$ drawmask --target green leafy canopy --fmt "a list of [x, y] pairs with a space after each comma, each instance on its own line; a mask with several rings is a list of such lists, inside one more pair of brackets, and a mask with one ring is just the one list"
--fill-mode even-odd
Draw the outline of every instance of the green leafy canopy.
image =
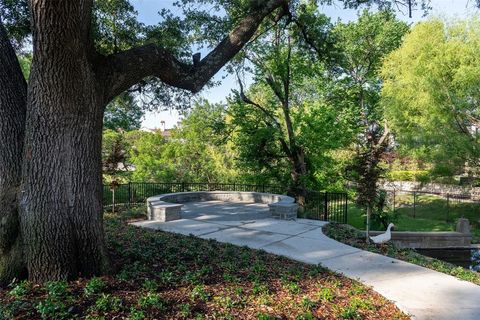
[[478, 17], [474, 16], [465, 20], [446, 21], [436, 18], [417, 24], [406, 37], [402, 46], [387, 58], [382, 70], [385, 81], [382, 93], [382, 102], [387, 117], [396, 131], [398, 142], [402, 144], [406, 153], [433, 162], [441, 175], [452, 175], [462, 169], [467, 160], [472, 170], [478, 163], [480, 152], [478, 129], [480, 117], [478, 103], [480, 96], [480, 70], [478, 66], [480, 62], [480, 21]]

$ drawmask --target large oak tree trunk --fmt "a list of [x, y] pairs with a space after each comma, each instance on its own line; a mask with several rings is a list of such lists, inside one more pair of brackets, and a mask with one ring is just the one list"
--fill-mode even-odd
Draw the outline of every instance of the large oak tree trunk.
[[94, 73], [92, 59], [89, 55], [89, 34], [90, 18], [89, 1], [76, 0], [46, 4], [42, 1], [32, 1], [32, 12], [35, 29], [33, 34], [34, 54], [28, 92], [24, 164], [21, 200], [21, 230], [24, 238], [25, 258], [31, 280], [38, 282], [95, 275], [106, 271], [106, 260], [103, 231], [101, 175], [101, 143], [103, 108], [103, 95]]
[[24, 136], [26, 101], [27, 86], [14, 51], [7, 37], [6, 31], [0, 21], [0, 87], [3, 91], [0, 95], [0, 211], [0, 285], [4, 285], [14, 278], [23, 275], [25, 269], [23, 263], [17, 201], [17, 194], [20, 184], [23, 142]]

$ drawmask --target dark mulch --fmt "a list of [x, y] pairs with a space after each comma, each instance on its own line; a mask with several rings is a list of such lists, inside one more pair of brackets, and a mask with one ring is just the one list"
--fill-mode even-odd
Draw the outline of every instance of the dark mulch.
[[0, 312], [4, 319], [66, 319], [72, 318], [101, 319], [380, 319], [409, 319], [395, 305], [359, 283], [328, 271], [320, 266], [307, 265], [261, 251], [193, 237], [142, 229], [127, 225], [125, 221], [117, 217], [107, 217], [105, 222], [106, 236], [114, 270], [110, 276], [67, 282], [48, 283], [42, 286], [24, 282], [17, 283], [0, 291], [1, 308]]

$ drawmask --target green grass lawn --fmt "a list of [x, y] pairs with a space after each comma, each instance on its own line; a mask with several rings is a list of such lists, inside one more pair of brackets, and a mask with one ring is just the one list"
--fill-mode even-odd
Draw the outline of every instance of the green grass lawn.
[[110, 215], [105, 218], [106, 241], [112, 264], [112, 273], [107, 276], [71, 281], [50, 282], [43, 285], [34, 284], [26, 281], [15, 282], [6, 288], [0, 288], [0, 319], [127, 319], [131, 320], [150, 319], [260, 319], [264, 320], [285, 319], [409, 319], [394, 304], [360, 283], [329, 271], [319, 265], [309, 265], [261, 251], [194, 237], [138, 228], [127, 224], [127, 220], [135, 217], [144, 218], [143, 210], [131, 210], [115, 216]]
[[[418, 195], [416, 201], [415, 212], [413, 206], [413, 195], [398, 195], [395, 200], [396, 205], [395, 210], [398, 215], [397, 221], [394, 222], [396, 227], [395, 230], [400, 231], [455, 231], [455, 222], [459, 217], [464, 217], [469, 219], [472, 229], [472, 234], [474, 238], [474, 242], [479, 242], [480, 238], [480, 227], [479, 223], [480, 217], [480, 204], [476, 203], [460, 202], [454, 200], [450, 200], [447, 206], [447, 200], [438, 196], [426, 195]], [[354, 204], [349, 204], [348, 213], [348, 223], [358, 229], [365, 230], [365, 210], [356, 207]]]

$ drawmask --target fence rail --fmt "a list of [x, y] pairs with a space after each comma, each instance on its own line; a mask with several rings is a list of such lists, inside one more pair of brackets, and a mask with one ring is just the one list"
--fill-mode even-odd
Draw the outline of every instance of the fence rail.
[[[110, 185], [103, 185], [103, 203], [104, 207], [119, 206], [131, 206], [145, 203], [147, 198], [152, 196], [169, 193], [195, 191], [221, 191], [256, 192], [282, 194], [286, 194], [286, 188], [278, 186], [272, 185], [242, 184], [230, 183], [135, 183], [131, 182], [126, 184], [117, 184], [113, 191]], [[305, 207], [301, 209], [298, 216], [302, 218], [339, 222], [346, 223], [347, 219], [347, 193], [338, 193], [309, 191], [305, 199]]]
[[392, 212], [398, 212], [414, 218], [431, 218], [437, 220], [442, 220], [446, 222], [450, 222], [459, 217], [477, 217], [480, 212], [480, 202], [469, 194], [453, 193], [442, 193], [419, 191], [393, 190], [386, 190], [387, 200], [386, 204]]
[[326, 192], [308, 191], [305, 201], [305, 208], [299, 213], [299, 217], [316, 220], [333, 221], [341, 223], [347, 223], [347, 219], [348, 197], [346, 193], [332, 192]]

